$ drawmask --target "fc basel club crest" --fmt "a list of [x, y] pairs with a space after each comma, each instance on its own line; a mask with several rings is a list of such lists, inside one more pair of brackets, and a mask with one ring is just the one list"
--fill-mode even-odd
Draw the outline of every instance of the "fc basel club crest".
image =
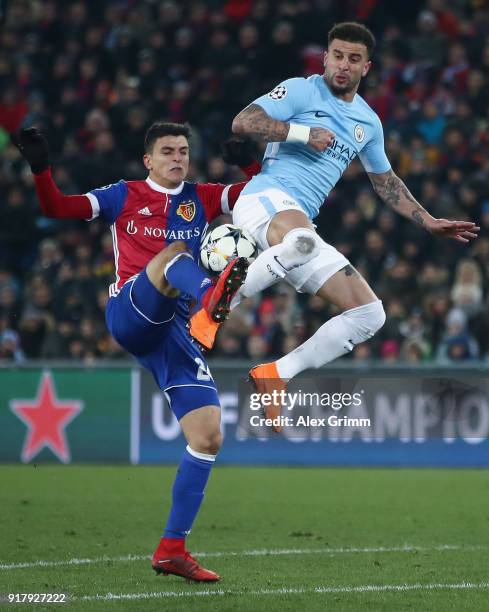
[[180, 203], [176, 212], [181, 217], [188, 222], [192, 221], [195, 215], [196, 211], [196, 204], [191, 200]]

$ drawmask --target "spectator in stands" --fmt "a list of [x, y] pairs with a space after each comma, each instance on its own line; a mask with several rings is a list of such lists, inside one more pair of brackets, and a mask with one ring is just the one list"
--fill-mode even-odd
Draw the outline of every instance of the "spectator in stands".
[[430, 347], [423, 339], [406, 339], [401, 346], [401, 360], [411, 364], [424, 362], [430, 357]]
[[9, 318], [6, 314], [0, 314], [0, 363], [12, 361], [18, 363], [24, 361], [25, 356], [21, 348], [21, 344], [19, 334], [15, 330], [10, 327]]
[[481, 270], [476, 262], [470, 259], [463, 259], [458, 264], [455, 273], [455, 278], [451, 293], [451, 298], [454, 305], [459, 308], [468, 316], [475, 314], [481, 308], [483, 295], [482, 278]]
[[473, 360], [479, 356], [479, 348], [477, 342], [467, 328], [467, 318], [464, 312], [458, 308], [453, 308], [448, 314], [445, 323], [445, 332], [439, 347], [437, 355], [437, 359], [442, 362], [459, 361]]

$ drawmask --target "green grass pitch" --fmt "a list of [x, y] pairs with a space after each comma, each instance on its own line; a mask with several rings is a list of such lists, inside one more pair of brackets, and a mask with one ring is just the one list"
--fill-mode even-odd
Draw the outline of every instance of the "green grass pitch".
[[[5, 610], [205, 610], [345, 610], [354, 611], [489, 610], [489, 479], [486, 471], [460, 470], [322, 469], [217, 467], [212, 474], [203, 507], [189, 539], [189, 548], [206, 566], [219, 572], [223, 579], [215, 585], [191, 584], [177, 577], [155, 576], [146, 557], [153, 552], [166, 519], [174, 467], [50, 466], [1, 466], [0, 561], [0, 592], [28, 593], [65, 592], [73, 597], [68, 605], [0, 605]], [[109, 598], [108, 593], [123, 597]]]

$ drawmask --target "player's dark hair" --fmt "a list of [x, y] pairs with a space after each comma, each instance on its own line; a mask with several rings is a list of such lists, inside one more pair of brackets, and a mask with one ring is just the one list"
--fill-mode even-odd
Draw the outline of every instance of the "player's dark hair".
[[182, 124], [166, 122], [156, 122], [150, 126], [145, 135], [144, 148], [145, 153], [151, 153], [157, 139], [166, 136], [183, 136], [187, 138], [187, 141], [190, 137], [190, 126], [187, 124]]
[[360, 23], [354, 22], [344, 22], [335, 24], [328, 34], [328, 47], [334, 39], [337, 39], [349, 42], [364, 44], [366, 46], [369, 58], [371, 57], [376, 45], [376, 41], [375, 37], [369, 28]]

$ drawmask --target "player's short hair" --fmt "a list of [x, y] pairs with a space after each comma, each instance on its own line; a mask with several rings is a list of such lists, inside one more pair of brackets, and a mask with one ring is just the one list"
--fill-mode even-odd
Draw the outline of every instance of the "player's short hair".
[[334, 39], [337, 39], [349, 42], [364, 44], [366, 46], [369, 58], [371, 57], [376, 45], [376, 41], [375, 37], [369, 28], [360, 23], [354, 22], [343, 22], [334, 25], [332, 29], [328, 33], [328, 47]]
[[144, 149], [145, 153], [151, 153], [157, 139], [166, 136], [184, 136], [188, 140], [190, 137], [190, 126], [187, 124], [183, 124], [167, 122], [154, 122], [149, 128], [146, 133], [144, 143]]

